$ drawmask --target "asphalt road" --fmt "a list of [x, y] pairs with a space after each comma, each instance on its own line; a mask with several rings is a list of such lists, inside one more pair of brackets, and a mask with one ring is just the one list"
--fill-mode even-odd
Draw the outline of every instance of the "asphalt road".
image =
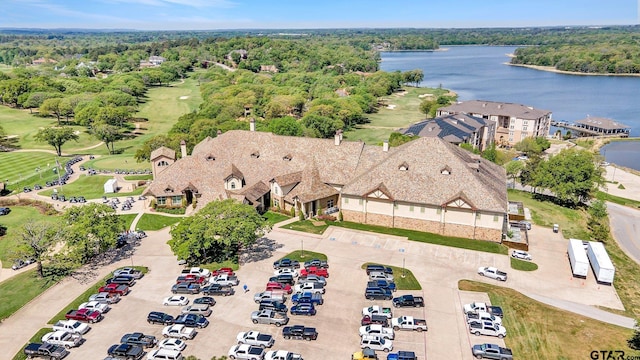
[[640, 211], [629, 207], [607, 202], [607, 207], [609, 214], [610, 225], [613, 236], [625, 253], [631, 257], [635, 261], [640, 264]]

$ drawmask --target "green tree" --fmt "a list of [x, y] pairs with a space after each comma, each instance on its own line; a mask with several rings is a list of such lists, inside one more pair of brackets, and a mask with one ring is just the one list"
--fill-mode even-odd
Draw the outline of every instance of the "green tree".
[[59, 126], [60, 124], [60, 120], [62, 116], [65, 116], [67, 109], [62, 103], [62, 98], [50, 98], [43, 101], [39, 109], [40, 114], [45, 115], [51, 115], [51, 114], [55, 115]]
[[98, 139], [104, 142], [106, 147], [108, 148], [109, 154], [114, 154], [115, 150], [114, 146], [116, 141], [122, 139], [122, 135], [121, 130], [119, 127], [107, 124], [99, 124], [94, 127], [94, 136]]
[[292, 136], [303, 136], [303, 127], [295, 118], [291, 117], [274, 118], [269, 122], [268, 129], [271, 132], [277, 135]]
[[43, 277], [43, 269], [42, 262], [49, 259], [56, 244], [64, 239], [62, 228], [56, 225], [52, 226], [49, 222], [37, 222], [31, 219], [23, 225], [19, 247], [21, 256], [28, 258], [34, 259], [37, 264], [37, 272], [39, 277]]
[[638, 323], [636, 320], [636, 323], [634, 327], [634, 332], [632, 336], [632, 337], [627, 340], [627, 343], [630, 348], [634, 350], [640, 350], [640, 326], [639, 328]]
[[302, 123], [306, 128], [311, 130], [316, 137], [325, 138], [329, 138], [333, 136], [338, 129], [342, 129], [344, 127], [344, 123], [339, 120], [335, 120], [330, 117], [316, 114], [309, 114], [302, 118]]
[[511, 179], [515, 186], [515, 179], [519, 176], [520, 172], [524, 169], [525, 165], [522, 161], [509, 161], [505, 166], [507, 177]]
[[208, 204], [201, 210], [194, 215], [186, 218], [171, 229], [172, 239], [167, 242], [178, 259], [185, 260], [190, 264], [199, 264], [213, 262], [219, 262], [227, 260], [238, 261], [238, 252], [242, 247], [251, 245], [269, 229], [266, 220], [256, 212], [253, 206], [240, 203], [231, 199], [220, 201], [215, 201]]
[[425, 114], [426, 117], [434, 117], [436, 113], [438, 106], [437, 102], [433, 100], [424, 100], [419, 104], [419, 109], [421, 113]]
[[496, 163], [497, 159], [497, 150], [494, 142], [492, 142], [489, 146], [488, 148], [487, 148], [483, 151], [481, 156], [486, 159], [494, 163]]
[[54, 147], [58, 156], [62, 156], [61, 148], [65, 143], [71, 140], [77, 141], [79, 137], [71, 127], [50, 127], [39, 130], [34, 137], [35, 140], [39, 142], [45, 142]]
[[32, 108], [39, 108], [45, 100], [53, 97], [57, 95], [52, 93], [42, 92], [34, 92], [30, 94], [29, 95], [27, 99], [22, 105], [24, 108], [28, 108], [32, 114]]
[[594, 218], [599, 220], [604, 219], [608, 215], [606, 203], [604, 201], [600, 200], [595, 200], [593, 201], [592, 201], [588, 209], [590, 216]]
[[419, 138], [419, 136], [415, 136], [405, 135], [401, 133], [397, 132], [392, 132], [389, 137], [389, 146], [391, 147], [395, 147], [399, 146], [403, 144]]
[[92, 203], [85, 204], [87, 205], [76, 207], [71, 207], [64, 213], [63, 218], [66, 224], [68, 225], [65, 237], [70, 248], [70, 254], [72, 258], [82, 264], [87, 262], [96, 256], [106, 251], [115, 247], [118, 234], [122, 232], [125, 228], [125, 222], [112, 208], [104, 204]]
[[528, 156], [541, 154], [550, 147], [550, 142], [546, 138], [542, 137], [538, 137], [532, 138], [533, 137], [528, 137], [515, 144], [515, 149], [528, 155]]

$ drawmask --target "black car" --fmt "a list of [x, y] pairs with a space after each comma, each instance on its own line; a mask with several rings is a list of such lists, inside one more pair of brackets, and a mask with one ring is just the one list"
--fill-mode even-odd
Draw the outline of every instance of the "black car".
[[135, 278], [131, 276], [125, 275], [120, 275], [106, 280], [106, 284], [111, 284], [111, 283], [127, 285], [128, 286], [133, 286], [135, 283]]
[[300, 325], [294, 325], [292, 326], [285, 326], [282, 331], [284, 339], [303, 339], [309, 341], [317, 339], [318, 334], [315, 328], [307, 327]]
[[206, 295], [220, 295], [225, 296], [234, 295], [235, 292], [233, 288], [229, 286], [222, 286], [218, 284], [213, 284], [205, 286], [202, 290], [202, 293]]
[[216, 304], [216, 300], [213, 297], [207, 296], [203, 297], [201, 297], [194, 299], [193, 303], [196, 304], [205, 304], [211, 306], [215, 305]]
[[174, 324], [175, 320], [173, 316], [167, 314], [162, 312], [154, 312], [156, 311], [148, 313], [147, 322], [151, 324], [155, 324], [170, 325]]
[[378, 287], [368, 287], [365, 291], [365, 298], [369, 300], [390, 300], [394, 297], [393, 296], [390, 290]]
[[393, 274], [393, 270], [392, 268], [377, 264], [369, 264], [371, 265], [367, 265], [366, 270], [367, 275], [368, 275], [372, 272], [383, 272], [389, 274]]
[[293, 286], [295, 284], [295, 280], [292, 274], [281, 274], [280, 275], [274, 276], [269, 279], [269, 282], [276, 282], [280, 283], [284, 285], [289, 285]]
[[10, 208], [5, 207], [1, 207], [0, 210], [0, 216], [2, 215], [6, 215], [10, 213]]
[[297, 260], [293, 260], [288, 258], [284, 258], [277, 261], [273, 264], [274, 269], [289, 268], [299, 268], [300, 266], [299, 262]]
[[273, 300], [262, 300], [259, 305], [259, 310], [267, 309], [282, 313], [287, 313], [288, 309], [286, 305], [281, 302]]
[[198, 314], [183, 314], [175, 318], [174, 324], [180, 324], [189, 327], [205, 328], [209, 325], [209, 321], [203, 316]]
[[121, 359], [135, 360], [140, 359], [145, 355], [145, 350], [141, 347], [136, 345], [126, 344], [118, 344], [116, 345], [112, 345], [108, 350], [108, 355], [116, 358]]

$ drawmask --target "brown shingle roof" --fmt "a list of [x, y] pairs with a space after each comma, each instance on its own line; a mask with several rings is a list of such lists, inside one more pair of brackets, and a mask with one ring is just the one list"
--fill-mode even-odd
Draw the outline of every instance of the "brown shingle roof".
[[159, 157], [164, 156], [170, 158], [174, 160], [176, 159], [175, 152], [173, 149], [168, 148], [164, 146], [162, 146], [158, 148], [151, 152], [150, 157], [151, 162]]
[[480, 100], [471, 100], [469, 101], [460, 102], [438, 109], [440, 111], [445, 111], [449, 113], [464, 113], [471, 114], [494, 115], [511, 116], [520, 118], [533, 120], [538, 119], [550, 114], [552, 113], [546, 110], [536, 109], [532, 107], [520, 104], [488, 101]]
[[294, 198], [298, 198], [302, 203], [306, 203], [312, 201], [338, 194], [338, 191], [334, 188], [326, 184], [320, 179], [320, 175], [317, 167], [314, 163], [310, 164], [302, 171], [300, 183], [296, 186], [285, 196], [285, 200], [292, 202]]
[[295, 184], [300, 182], [302, 177], [302, 172], [300, 171], [296, 171], [298, 172], [289, 173], [284, 175], [276, 176], [273, 180], [281, 187], [290, 185]]
[[241, 171], [232, 163], [230, 167], [227, 172], [227, 176], [223, 179], [226, 180], [230, 179], [228, 178], [234, 177], [241, 180], [242, 178], [243, 180], [243, 175]]

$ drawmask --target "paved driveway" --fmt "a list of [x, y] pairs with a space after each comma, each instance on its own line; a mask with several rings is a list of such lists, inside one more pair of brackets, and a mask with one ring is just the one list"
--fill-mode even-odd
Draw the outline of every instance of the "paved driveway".
[[609, 213], [610, 227], [614, 238], [625, 252], [628, 255], [636, 262], [640, 264], [640, 210], [635, 209], [625, 206], [614, 204], [616, 203], [607, 202], [607, 209]]

